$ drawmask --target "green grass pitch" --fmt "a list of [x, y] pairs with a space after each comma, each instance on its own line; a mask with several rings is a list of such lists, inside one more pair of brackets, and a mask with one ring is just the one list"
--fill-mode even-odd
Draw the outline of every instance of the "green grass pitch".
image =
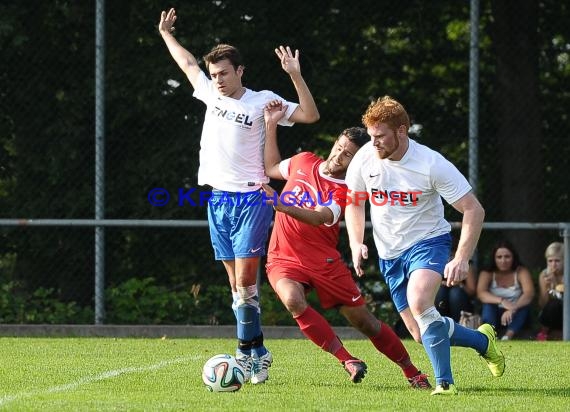
[[[353, 384], [339, 363], [329, 354], [322, 351], [307, 340], [298, 339], [266, 340], [267, 347], [273, 352], [274, 360], [268, 383], [260, 385], [246, 384], [240, 391], [233, 393], [209, 393], [201, 382], [201, 367], [208, 358], [218, 353], [234, 353], [234, 339], [167, 339], [59, 338], [4, 338], [0, 339], [0, 410], [19, 411], [301, 411], [540, 411], [570, 411], [570, 342], [499, 341], [500, 348], [506, 354], [507, 366], [504, 377], [493, 378], [484, 363], [472, 349], [452, 348], [452, 363], [459, 395], [455, 397], [431, 397], [428, 391], [411, 390], [398, 368], [375, 350], [368, 340], [344, 340], [350, 352], [368, 362], [369, 372], [361, 384]], [[405, 344], [417, 366], [431, 376], [431, 367], [422, 346], [406, 339]]]

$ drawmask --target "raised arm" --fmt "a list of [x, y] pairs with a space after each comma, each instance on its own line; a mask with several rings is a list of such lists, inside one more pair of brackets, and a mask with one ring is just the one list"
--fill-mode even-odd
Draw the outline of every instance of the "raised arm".
[[304, 79], [301, 74], [299, 59], [299, 50], [295, 50], [294, 55], [289, 47], [280, 46], [274, 50], [280, 60], [283, 70], [289, 74], [298, 95], [299, 105], [288, 120], [297, 123], [313, 123], [319, 120], [320, 116], [312, 95]]
[[538, 303], [540, 308], [543, 308], [549, 300], [549, 291], [555, 287], [554, 282], [551, 281], [553, 277], [549, 272], [549, 268], [546, 268], [540, 273], [538, 281], [539, 287]]
[[171, 8], [168, 12], [162, 11], [158, 28], [161, 35], [170, 53], [175, 61], [185, 74], [194, 88], [199, 74], [201, 70], [196, 59], [193, 54], [180, 45], [172, 33], [174, 32], [174, 24], [177, 18], [176, 13], [174, 8]]
[[[283, 105], [281, 101], [273, 100], [267, 104], [264, 110], [264, 115], [266, 130], [266, 139], [264, 149], [264, 154], [265, 172], [270, 178], [285, 180], [279, 169], [281, 158], [277, 143], [277, 126], [279, 121], [285, 114], [287, 110], [287, 106]], [[267, 199], [272, 199], [267, 202], [272, 203], [276, 211], [287, 214], [296, 219], [305, 223], [316, 226], [327, 223], [328, 224], [333, 222], [334, 218], [333, 212], [327, 207], [317, 206], [313, 209], [309, 209], [301, 207], [289, 199], [285, 201], [281, 197], [272, 187], [266, 184], [262, 184], [262, 189], [265, 193]]]
[[282, 105], [282, 102], [274, 100], [267, 104], [264, 110], [264, 115], [266, 131], [266, 136], [264, 150], [264, 162], [265, 172], [268, 177], [275, 179], [284, 180], [284, 178], [279, 169], [279, 165], [281, 161], [281, 157], [277, 142], [277, 126], [280, 119], [286, 114], [287, 106]]

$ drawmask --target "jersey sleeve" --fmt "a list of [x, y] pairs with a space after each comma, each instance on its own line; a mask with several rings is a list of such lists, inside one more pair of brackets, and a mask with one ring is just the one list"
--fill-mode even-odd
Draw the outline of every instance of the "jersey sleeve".
[[289, 178], [290, 174], [290, 170], [291, 158], [287, 158], [289, 159], [282, 160], [279, 164], [279, 170], [284, 179], [286, 180]]
[[460, 199], [473, 189], [461, 172], [449, 161], [442, 156], [439, 156], [437, 161], [432, 166], [433, 184], [438, 193], [445, 199], [447, 203], [452, 204]]
[[298, 103], [288, 101], [284, 99], [280, 96], [275, 93], [270, 91], [265, 91], [268, 95], [268, 100], [278, 100], [282, 101], [284, 105], [287, 105], [287, 109], [285, 114], [282, 119], [278, 123], [279, 125], [284, 126], [293, 126], [295, 122], [291, 122], [289, 119], [293, 113], [299, 105]]
[[329, 224], [325, 223], [324, 225], [328, 227], [334, 226], [339, 221], [343, 211], [343, 208], [341, 207], [339, 198], [341, 192], [346, 197], [346, 189], [338, 189], [334, 192], [332, 201], [325, 206], [330, 209], [333, 214], [333, 221]]
[[356, 191], [361, 192], [366, 191], [366, 187], [365, 182], [362, 176], [362, 170], [364, 159], [365, 146], [358, 151], [350, 163], [347, 170], [345, 178], [345, 183], [349, 191], [354, 192]]
[[196, 82], [195, 87], [193, 94], [194, 97], [206, 103], [211, 93], [212, 89], [211, 85], [212, 81], [207, 77], [203, 71], [200, 71]]

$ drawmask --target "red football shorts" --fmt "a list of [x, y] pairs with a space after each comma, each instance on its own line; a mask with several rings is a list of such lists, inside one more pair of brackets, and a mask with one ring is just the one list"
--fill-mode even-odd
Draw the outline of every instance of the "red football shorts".
[[328, 309], [342, 305], [351, 306], [360, 306], [366, 303], [348, 268], [341, 260], [325, 264], [318, 270], [307, 268], [289, 261], [285, 261], [277, 259], [273, 259], [266, 264], [267, 275], [270, 283], [274, 290], [278, 281], [282, 278], [290, 279], [301, 283], [310, 289], [314, 289], [316, 292], [322, 307]]

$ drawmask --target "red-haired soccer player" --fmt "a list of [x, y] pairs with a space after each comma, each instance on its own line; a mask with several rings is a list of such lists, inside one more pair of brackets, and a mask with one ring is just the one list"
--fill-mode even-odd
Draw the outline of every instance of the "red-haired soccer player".
[[[469, 262], [479, 238], [484, 218], [484, 210], [472, 191], [471, 186], [455, 166], [440, 154], [409, 138], [410, 119], [402, 104], [387, 95], [370, 104], [362, 119], [372, 140], [359, 151], [346, 173], [346, 182], [349, 189], [358, 193], [367, 192], [370, 196], [370, 213], [375, 243], [378, 250], [380, 271], [389, 287], [393, 301], [406, 326], [416, 341], [421, 342], [432, 364], [437, 385], [431, 395], [457, 395], [452, 372], [450, 346], [472, 347], [484, 358], [494, 377], [502, 376], [505, 368], [505, 359], [496, 346], [496, 332], [490, 324], [482, 324], [477, 331], [461, 326], [450, 318], [441, 316], [434, 305], [435, 297], [444, 278], [447, 286], [453, 286], [463, 281], [468, 274]], [[363, 259], [367, 258], [367, 247], [363, 244], [365, 224], [365, 202], [353, 203], [346, 206], [346, 224], [356, 273], [361, 276]], [[449, 260], [451, 244], [450, 225], [445, 219], [442, 197], [463, 215], [459, 242], [453, 258]], [[387, 196], [393, 201], [387, 206], [377, 206], [373, 203]], [[416, 193], [415, 199], [408, 197], [405, 193]]]

